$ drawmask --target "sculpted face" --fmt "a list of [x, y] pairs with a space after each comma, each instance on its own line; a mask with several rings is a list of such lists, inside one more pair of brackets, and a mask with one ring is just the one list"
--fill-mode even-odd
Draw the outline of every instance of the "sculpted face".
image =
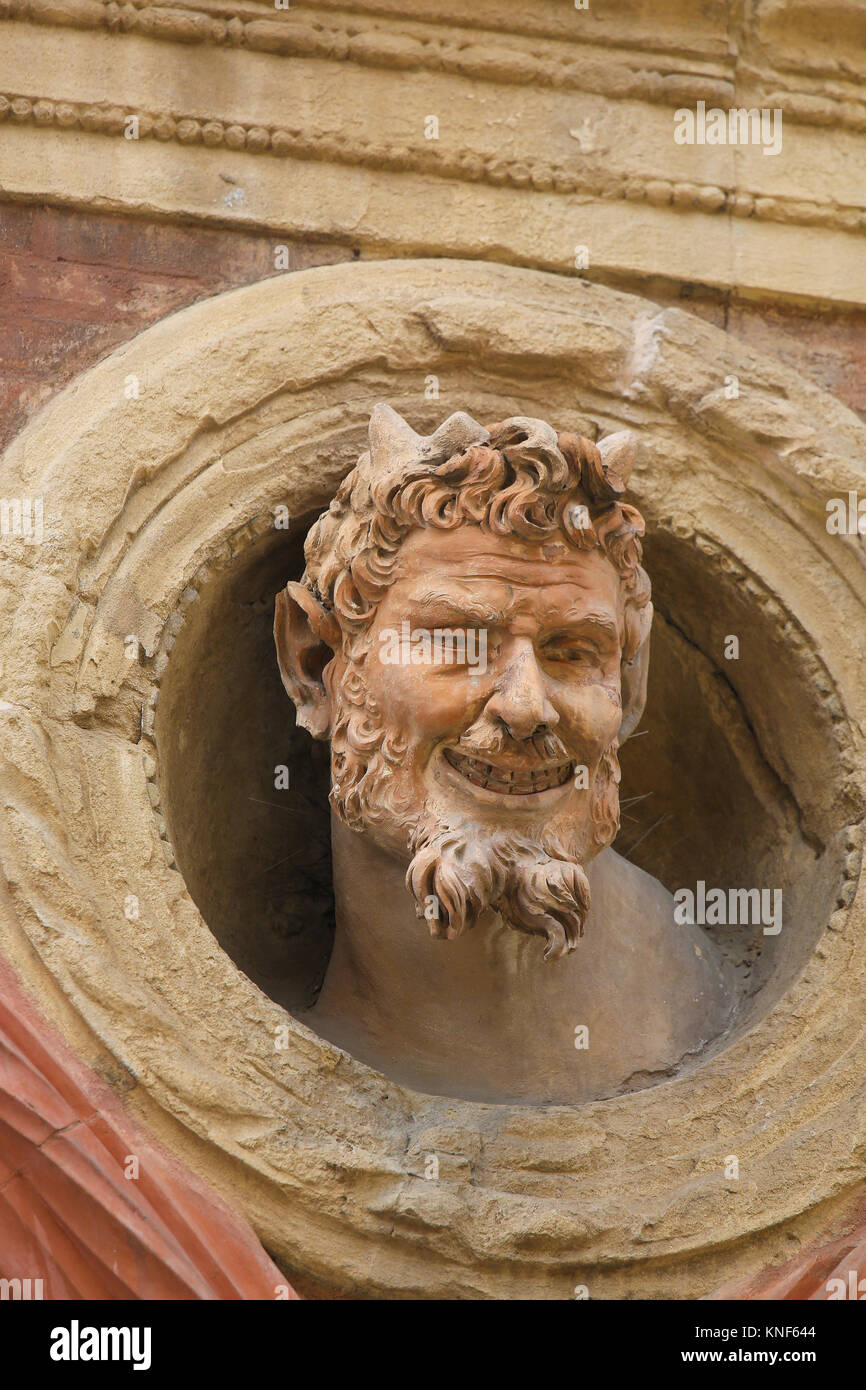
[[[620, 580], [612, 565], [597, 551], [571, 553], [562, 543], [530, 543], [514, 537], [493, 537], [471, 525], [446, 533], [416, 529], [402, 544], [392, 585], [377, 607], [364, 666], [368, 690], [386, 728], [406, 734], [405, 756], [394, 772], [401, 796], [445, 820], [541, 837], [543, 831], [566, 826], [583, 860], [595, 854], [589, 810], [602, 758], [617, 736], [622, 716], [620, 685], [623, 609]], [[477, 635], [463, 644], [467, 661], [383, 662], [384, 638], [405, 624], [411, 633], [450, 630]], [[400, 823], [380, 827], [380, 835], [397, 851], [407, 848]], [[483, 651], [486, 661], [471, 660]]]
[[407, 864], [406, 884], [432, 935], [451, 939], [495, 911], [512, 928], [544, 937], [548, 960], [574, 949], [589, 909], [589, 886], [582, 866], [613, 840], [618, 828], [618, 746], [637, 721], [645, 699], [647, 640], [651, 618], [648, 580], [639, 565], [641, 518], [620, 500], [632, 438], [615, 435], [606, 460], [590, 441], [556, 433], [542, 421], [515, 419], [487, 431], [466, 416], [452, 416], [432, 437], [422, 439], [386, 407], [378, 407], [371, 422], [371, 445], [307, 540], [307, 574], [278, 597], [275, 630], [283, 679], [306, 728], [332, 745], [332, 807], [346, 824]]

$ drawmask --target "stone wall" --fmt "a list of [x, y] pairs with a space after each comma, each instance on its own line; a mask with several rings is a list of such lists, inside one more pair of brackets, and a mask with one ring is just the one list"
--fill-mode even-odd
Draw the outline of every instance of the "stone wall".
[[[362, 250], [331, 242], [276, 237], [273, 233], [166, 222], [21, 202], [0, 202], [0, 444], [5, 445], [43, 403], [81, 372], [158, 319], [204, 297], [279, 273], [361, 257]], [[637, 276], [616, 277], [620, 287], [651, 295], [657, 302], [679, 306], [784, 361], [831, 392], [866, 420], [866, 311], [823, 304], [794, 305], [772, 296], [748, 300], [695, 283], [644, 285]], [[283, 246], [285, 270], [275, 271], [275, 258]]]
[[[4, 440], [50, 392], [144, 325], [201, 296], [274, 273], [273, 246], [290, 247], [288, 269], [350, 256], [437, 255], [494, 259], [582, 277], [683, 306], [803, 371], [861, 414], [866, 410], [866, 292], [863, 245], [866, 222], [866, 104], [860, 67], [864, 9], [852, 0], [817, 9], [798, 0], [716, 0], [697, 9], [685, 0], [596, 0], [585, 10], [554, 0], [527, 7], [500, 0], [465, 6], [295, 0], [287, 10], [256, 0], [186, 5], [82, 0], [4, 0], [0, 7], [0, 270], [3, 373], [0, 402]], [[679, 146], [673, 140], [674, 111], [698, 103], [776, 108], [783, 114], [783, 149], [770, 159], [755, 147]], [[579, 246], [589, 263], [575, 269]]]
[[[160, 318], [201, 298], [275, 274], [275, 238], [267, 233], [186, 225], [24, 203], [0, 203], [0, 446], [6, 443], [45, 401], [86, 368]], [[286, 247], [290, 270], [329, 263], [352, 256], [345, 248], [292, 240]]]

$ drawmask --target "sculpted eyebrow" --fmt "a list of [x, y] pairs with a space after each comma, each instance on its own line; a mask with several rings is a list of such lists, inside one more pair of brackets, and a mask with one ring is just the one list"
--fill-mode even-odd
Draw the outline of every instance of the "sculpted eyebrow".
[[507, 610], [468, 594], [459, 596], [433, 591], [428, 591], [419, 595], [415, 601], [418, 608], [425, 612], [434, 611], [438, 617], [457, 623], [468, 618], [478, 622], [493, 626], [504, 623], [508, 616]]
[[607, 616], [597, 613], [583, 613], [572, 611], [565, 614], [549, 610], [544, 613], [544, 621], [550, 624], [551, 629], [558, 631], [570, 630], [575, 632], [582, 631], [619, 642], [621, 638], [619, 626]]

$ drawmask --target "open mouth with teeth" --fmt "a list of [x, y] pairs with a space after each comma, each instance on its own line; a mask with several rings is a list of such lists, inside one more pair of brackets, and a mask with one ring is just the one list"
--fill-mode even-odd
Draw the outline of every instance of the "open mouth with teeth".
[[472, 783], [487, 790], [513, 796], [526, 796], [562, 786], [567, 783], [573, 774], [574, 764], [570, 762], [533, 768], [508, 768], [462, 754], [452, 749], [444, 749], [444, 756], [451, 766]]

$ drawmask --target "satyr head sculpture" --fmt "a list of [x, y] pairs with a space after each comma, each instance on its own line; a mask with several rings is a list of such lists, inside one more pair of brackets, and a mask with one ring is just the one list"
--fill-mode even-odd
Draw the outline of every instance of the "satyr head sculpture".
[[609, 850], [619, 826], [619, 747], [637, 725], [645, 704], [652, 605], [641, 553], [642, 517], [622, 500], [637, 446], [629, 431], [593, 443], [535, 419], [513, 418], [486, 429], [465, 414], [454, 414], [429, 437], [421, 437], [387, 405], [379, 405], [370, 420], [370, 445], [306, 540], [306, 573], [277, 597], [275, 631], [282, 677], [304, 728], [331, 743], [333, 847], [338, 932], [325, 983], [309, 1021], [317, 1030], [400, 1079], [439, 1092], [489, 1099], [568, 1101], [603, 1095], [670, 1074], [723, 1030], [727, 1014], [728, 985], [714, 946], [697, 927], [675, 925], [671, 896], [653, 879]]

